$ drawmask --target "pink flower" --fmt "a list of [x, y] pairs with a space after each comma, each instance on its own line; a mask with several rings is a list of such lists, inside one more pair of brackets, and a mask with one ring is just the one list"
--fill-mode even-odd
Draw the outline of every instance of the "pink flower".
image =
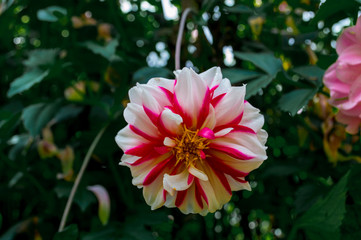
[[329, 67], [324, 76], [324, 83], [330, 90], [331, 99], [330, 100], [330, 104], [338, 108], [339, 112], [337, 113], [336, 118], [338, 121], [347, 125], [346, 131], [353, 134], [358, 132], [361, 121], [361, 21], [359, 17], [356, 25], [345, 29], [338, 39], [337, 41], [336, 50], [339, 56], [336, 62]]
[[249, 183], [245, 179], [249, 172], [259, 167], [267, 157], [265, 143], [268, 135], [262, 128], [264, 119], [257, 109], [244, 100], [246, 86], [231, 87], [229, 79], [222, 79], [220, 68], [214, 67], [205, 72], [198, 75], [191, 69], [185, 68], [175, 72], [176, 80], [157, 78], [150, 79], [147, 84], [138, 84], [129, 91], [130, 102], [123, 113], [128, 125], [119, 131], [115, 139], [117, 143], [124, 153], [120, 164], [130, 167], [133, 178], [133, 184], [143, 189], [143, 194], [146, 201], [153, 210], [163, 205], [170, 207], [177, 207], [184, 213], [199, 213], [203, 215], [217, 210], [230, 200], [232, 192], [244, 189], [251, 190]]

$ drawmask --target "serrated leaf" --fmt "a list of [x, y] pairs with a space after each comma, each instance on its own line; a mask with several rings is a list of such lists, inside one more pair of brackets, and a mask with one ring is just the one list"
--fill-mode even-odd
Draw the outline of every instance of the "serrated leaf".
[[312, 88], [308, 89], [300, 89], [292, 91], [283, 95], [280, 99], [278, 103], [279, 106], [281, 110], [288, 112], [290, 112], [293, 117], [301, 108], [307, 104], [309, 100], [313, 98], [313, 97], [317, 92], [317, 88], [311, 89]]
[[35, 49], [37, 50], [30, 51], [29, 54], [29, 58], [23, 62], [25, 66], [29, 67], [30, 68], [34, 68], [45, 65], [50, 65], [54, 63], [55, 61], [55, 59], [59, 51], [59, 49]]
[[258, 92], [258, 90], [267, 86], [273, 79], [273, 77], [269, 75], [261, 75], [261, 76], [248, 82], [247, 86], [246, 87], [246, 99], [254, 95]]
[[48, 122], [53, 118], [59, 107], [58, 103], [45, 104], [43, 103], [40, 103], [29, 106], [23, 110], [21, 118], [22, 118], [24, 125], [24, 126], [29, 132], [32, 136], [34, 136], [38, 135]]
[[96, 43], [89, 41], [87, 41], [81, 45], [87, 48], [95, 54], [101, 55], [109, 61], [121, 60], [120, 59], [120, 57], [116, 55], [116, 49], [119, 43], [117, 39], [114, 39], [112, 40], [104, 46], [102, 46]]
[[7, 93], [7, 97], [11, 97], [26, 90], [27, 90], [37, 83], [41, 82], [49, 73], [49, 70], [44, 71], [36, 68], [30, 71], [26, 72], [22, 75], [14, 80], [10, 85], [10, 89]]
[[42, 21], [53, 22], [54, 22], [58, 21], [59, 17], [63, 15], [67, 15], [67, 10], [64, 8], [57, 6], [49, 6], [49, 7], [42, 9], [38, 10], [37, 14], [37, 18]]
[[269, 53], [245, 53], [234, 51], [234, 56], [242, 60], [249, 61], [264, 71], [268, 74], [274, 77], [275, 77], [278, 72], [282, 69], [282, 63], [280, 59], [276, 58], [273, 54]]
[[77, 240], [78, 236], [78, 228], [76, 224], [72, 224], [65, 228], [63, 231], [56, 233], [53, 239], [54, 240]]
[[145, 67], [138, 70], [134, 73], [133, 78], [132, 80], [134, 84], [138, 82], [139, 83], [144, 83], [148, 82], [149, 79], [156, 77], [169, 77], [172, 73], [171, 71], [165, 68], [147, 67]]
[[225, 68], [227, 69], [222, 69], [222, 73], [223, 77], [228, 78], [232, 84], [243, 82], [243, 81], [255, 78], [261, 76], [259, 75], [263, 75], [261, 73], [252, 71], [235, 68], [228, 68], [230, 69]]
[[308, 239], [340, 239], [340, 227], [346, 211], [345, 206], [348, 178], [351, 172], [347, 172], [340, 180], [331, 190], [325, 197], [319, 200], [303, 215], [295, 222], [294, 228], [299, 229], [303, 229], [308, 237]]

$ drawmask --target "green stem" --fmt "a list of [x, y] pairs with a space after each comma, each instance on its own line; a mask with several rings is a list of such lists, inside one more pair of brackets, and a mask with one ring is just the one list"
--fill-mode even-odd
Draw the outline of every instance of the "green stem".
[[88, 164], [91, 156], [96, 146], [108, 125], [106, 125], [99, 131], [97, 135], [94, 139], [84, 159], [83, 163], [75, 181], [68, 199], [60, 224], [58, 232], [59, 231], [60, 232], [64, 229], [69, 212], [76, 192], [83, 175]]

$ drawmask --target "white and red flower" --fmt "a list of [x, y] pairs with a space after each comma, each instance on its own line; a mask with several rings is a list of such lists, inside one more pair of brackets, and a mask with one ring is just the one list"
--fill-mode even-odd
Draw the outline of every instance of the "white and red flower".
[[347, 125], [346, 131], [352, 134], [358, 133], [361, 122], [361, 16], [357, 21], [356, 25], [345, 29], [338, 39], [336, 46], [336, 50], [339, 56], [336, 62], [329, 67], [324, 76], [324, 83], [330, 90], [330, 104], [338, 108], [339, 110], [336, 116], [338, 121]]
[[184, 68], [175, 72], [176, 79], [153, 78], [146, 84], [138, 84], [129, 91], [130, 102], [123, 113], [128, 125], [119, 131], [115, 139], [117, 143], [124, 153], [120, 164], [130, 167], [133, 178], [133, 184], [143, 189], [143, 194], [146, 201], [153, 210], [164, 205], [168, 207], [177, 207], [184, 213], [199, 213], [203, 215], [217, 210], [230, 200], [232, 192], [244, 189], [251, 190], [249, 183], [245, 178], [251, 171], [259, 167], [266, 158], [266, 145], [267, 133], [262, 128], [264, 120], [258, 109], [253, 107], [250, 103], [244, 100], [246, 86], [232, 87], [228, 79], [222, 79], [220, 68], [214, 67], [200, 74], [195, 73], [192, 69]]

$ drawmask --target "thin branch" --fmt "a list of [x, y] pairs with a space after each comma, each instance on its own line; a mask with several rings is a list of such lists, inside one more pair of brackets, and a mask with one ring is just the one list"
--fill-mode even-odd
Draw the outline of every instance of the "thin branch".
[[175, 70], [181, 69], [180, 68], [180, 57], [181, 45], [184, 28], [185, 23], [187, 16], [192, 10], [191, 8], [187, 8], [182, 14], [182, 15], [178, 32], [177, 40], [176, 44], [175, 61]]
[[87, 166], [91, 156], [96, 146], [108, 125], [106, 125], [99, 131], [97, 135], [94, 139], [85, 157], [80, 170], [75, 181], [70, 194], [63, 214], [58, 231], [60, 232], [64, 229], [69, 212], [76, 192], [83, 175]]

